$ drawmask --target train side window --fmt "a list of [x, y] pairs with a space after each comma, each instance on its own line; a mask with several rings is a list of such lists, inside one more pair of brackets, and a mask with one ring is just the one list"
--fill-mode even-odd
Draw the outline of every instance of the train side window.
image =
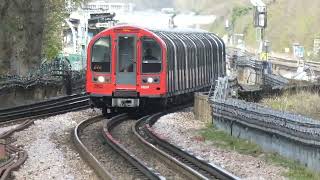
[[142, 41], [142, 73], [158, 73], [161, 71], [162, 67], [162, 57], [161, 53], [162, 53], [160, 45], [153, 39], [149, 38], [143, 38]]
[[91, 67], [92, 71], [97, 72], [108, 72], [108, 74], [111, 70], [111, 46], [110, 37], [103, 37], [99, 39], [94, 43], [94, 44], [91, 51]]

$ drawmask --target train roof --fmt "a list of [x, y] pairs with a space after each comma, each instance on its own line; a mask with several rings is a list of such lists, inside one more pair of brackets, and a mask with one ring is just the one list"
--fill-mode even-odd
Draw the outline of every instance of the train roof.
[[178, 33], [212, 33], [205, 30], [198, 29], [186, 28], [155, 28], [143, 27], [131, 25], [119, 25], [111, 28], [110, 29], [127, 28], [134, 28], [143, 30], [147, 30], [155, 33], [159, 32], [163, 32]]
[[[184, 43], [186, 45], [190, 45], [194, 46], [194, 45], [202, 47], [205, 46], [217, 46], [223, 48], [219, 50], [223, 50], [225, 47], [223, 40], [219, 37], [213, 33], [204, 30], [185, 28], [176, 28], [168, 29], [170, 28], [160, 29], [148, 28], [136, 26], [126, 25], [123, 25], [119, 26], [115, 26], [106, 30], [100, 33], [102, 33], [108, 31], [117, 31], [121, 33], [126, 32], [131, 32], [144, 31], [148, 32], [152, 34], [161, 40], [164, 44], [168, 46], [175, 45], [176, 47], [184, 45], [180, 43]], [[179, 38], [179, 41], [175, 41], [178, 40]]]
[[145, 28], [149, 30], [149, 31], [156, 32], [165, 32], [180, 33], [210, 33], [207, 31], [199, 29], [185, 28], [165, 28], [161, 29]]

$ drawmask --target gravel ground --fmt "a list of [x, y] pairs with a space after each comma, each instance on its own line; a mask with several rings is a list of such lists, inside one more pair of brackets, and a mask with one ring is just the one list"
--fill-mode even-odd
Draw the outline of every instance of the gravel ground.
[[12, 137], [17, 140], [13, 143], [17, 145], [22, 145], [24, 150], [28, 151], [28, 157], [25, 163], [21, 166], [19, 170], [13, 173], [13, 177], [16, 179], [31, 179], [35, 180], [52, 179], [91, 179], [93, 180], [98, 179], [94, 173], [79, 156], [72, 144], [71, 133], [74, 127], [80, 122], [91, 117], [97, 116], [101, 112], [94, 112], [90, 109], [76, 112], [72, 112], [35, 121], [33, 125], [23, 131], [15, 133]]
[[159, 120], [153, 127], [154, 132], [159, 136], [165, 139], [171, 143], [178, 146], [186, 151], [191, 152], [195, 155], [215, 164], [216, 164], [238, 176], [245, 179], [287, 179], [280, 175], [287, 170], [286, 169], [278, 166], [271, 165], [263, 161], [262, 158], [258, 158], [247, 155], [240, 154], [234, 151], [224, 150], [214, 146], [212, 142], [200, 140], [198, 132], [202, 129], [206, 127], [206, 124], [195, 119], [191, 109], [189, 109], [184, 112], [173, 113], [162, 117]]
[[142, 146], [141, 143], [137, 143], [138, 141], [134, 138], [136, 138], [132, 130], [132, 125], [133, 127], [136, 121], [132, 120], [133, 121], [127, 121], [117, 126], [112, 132], [113, 137], [118, 140], [121, 144], [131, 152], [139, 159], [143, 161], [146, 165], [154, 169], [167, 179], [187, 179], [187, 177], [183, 176], [183, 177], [170, 169], [162, 160], [155, 156]]
[[118, 154], [109, 146], [106, 143], [102, 134], [102, 130], [103, 124], [105, 122], [99, 122], [91, 125], [84, 129], [81, 135], [81, 139], [84, 144], [88, 149], [101, 163], [110, 173], [111, 174], [118, 179], [137, 179], [137, 177], [135, 177], [135, 173], [134, 171], [125, 159], [124, 159]]

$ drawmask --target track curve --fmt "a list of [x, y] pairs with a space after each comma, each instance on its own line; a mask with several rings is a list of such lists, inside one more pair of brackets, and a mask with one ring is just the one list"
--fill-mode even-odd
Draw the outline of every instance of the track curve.
[[67, 96], [33, 104], [20, 106], [11, 108], [3, 109], [0, 110], [0, 125], [9, 123], [14, 122], [21, 121], [29, 119], [34, 119], [39, 118], [56, 115], [73, 111], [76, 111], [85, 109], [89, 108], [89, 101], [88, 97], [82, 94], [78, 95]]
[[184, 151], [165, 141], [153, 134], [151, 130], [151, 126], [158, 120], [160, 116], [164, 115], [164, 113], [158, 113], [149, 117], [145, 117], [136, 122], [132, 129], [134, 133], [143, 144], [148, 147], [171, 166], [176, 169], [180, 172], [186, 175], [191, 177], [193, 179], [216, 179], [231, 180], [235, 180], [239, 179], [239, 178], [230, 173], [223, 169], [213, 164], [210, 164]]
[[137, 169], [137, 174], [138, 172], [140, 177], [141, 175], [141, 179], [150, 179], [154, 180], [165, 179], [165, 178], [151, 168], [146, 166], [144, 163], [133, 154], [129, 151], [116, 140], [113, 137], [111, 133], [112, 129], [114, 128], [121, 123], [131, 118], [129, 116], [128, 114], [122, 114], [112, 118], [106, 123], [105, 124], [103, 130], [104, 136], [108, 144], [124, 158], [133, 166]]
[[80, 138], [80, 134], [87, 126], [96, 122], [101, 121], [104, 119], [102, 116], [98, 116], [98, 117], [91, 118], [82, 122], [76, 126], [72, 135], [73, 135], [73, 140], [75, 145], [81, 156], [92, 168], [101, 179], [108, 180], [114, 179], [110, 173], [105, 169], [98, 159], [97, 160], [94, 156], [88, 149], [81, 140]]

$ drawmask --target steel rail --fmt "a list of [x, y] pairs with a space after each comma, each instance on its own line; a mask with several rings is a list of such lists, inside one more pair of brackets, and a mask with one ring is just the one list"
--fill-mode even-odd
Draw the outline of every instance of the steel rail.
[[73, 99], [64, 100], [61, 102], [56, 102], [56, 101], [52, 104], [50, 104], [42, 105], [34, 107], [25, 109], [27, 110], [13, 111], [13, 112], [3, 116], [0, 115], [0, 125], [1, 125], [9, 123], [18, 122], [31, 119], [35, 119], [40, 118], [56, 115], [73, 111], [76, 111], [86, 109], [90, 107], [89, 104], [89, 99], [86, 97], [76, 97]]
[[106, 170], [100, 162], [88, 149], [81, 140], [80, 135], [83, 130], [90, 125], [95, 123], [104, 119], [102, 116], [96, 116], [98, 117], [91, 118], [83, 121], [76, 126], [74, 130], [72, 135], [73, 139], [73, 141], [80, 155], [89, 165], [96, 173], [101, 179], [108, 180], [114, 179], [110, 173]]
[[124, 158], [133, 166], [137, 169], [136, 173], [140, 173], [139, 175], [143, 177], [141, 178], [146, 178], [154, 180], [165, 179], [160, 174], [156, 172], [151, 168], [147, 167], [144, 163], [128, 150], [117, 141], [112, 135], [111, 131], [117, 126], [123, 122], [129, 119], [130, 119], [128, 115], [129, 114], [122, 114], [112, 118], [106, 123], [105, 123], [103, 128], [104, 134], [104, 136], [108, 144], [117, 152]]
[[2, 116], [0, 116], [0, 123], [1, 121], [5, 121], [22, 118], [31, 117], [38, 115], [46, 114], [46, 113], [64, 110], [82, 106], [87, 106], [89, 105], [89, 101], [86, 97], [85, 99], [79, 99], [81, 100], [75, 99], [76, 100], [71, 100], [64, 102], [47, 105], [42, 107], [38, 107], [33, 109], [29, 109], [25, 111], [14, 113], [8, 115]]
[[26, 110], [24, 109], [32, 107], [37, 107], [49, 104], [52, 104], [57, 102], [61, 102], [61, 101], [73, 99], [79, 97], [85, 97], [85, 95], [83, 94], [74, 94], [74, 95], [59, 97], [58, 97], [44, 101], [34, 103], [30, 104], [24, 105], [13, 107], [8, 108], [0, 109], [0, 116], [4, 115], [5, 114], [22, 110]]
[[164, 113], [158, 113], [149, 117], [140, 119], [133, 127], [133, 132], [144, 145], [148, 147], [159, 156], [169, 164], [182, 173], [194, 179], [216, 179], [231, 180], [235, 180], [239, 179], [239, 178], [230, 173], [223, 169], [211, 163], [208, 163], [203, 160], [192, 155], [163, 140], [155, 135], [150, 129], [151, 126], [158, 120], [160, 116], [164, 115]]
[[[0, 113], [0, 119], [6, 118], [17, 115], [19, 114], [19, 115], [23, 116], [24, 114], [28, 114], [28, 112], [34, 111], [36, 112], [37, 110], [47, 108], [53, 106], [57, 106], [69, 103], [75, 102], [77, 101], [88, 100], [88, 97], [84, 96], [80, 96], [82, 97], [75, 97], [67, 99], [62, 99], [58, 101], [50, 102], [45, 103], [47, 104], [41, 105], [43, 104], [38, 104], [30, 105], [21, 109], [11, 110], [10, 110], [6, 112]], [[17, 107], [20, 108], [20, 106]]]
[[[5, 144], [5, 151], [8, 157], [4, 162], [0, 163], [0, 180], [7, 179], [9, 179], [12, 171], [16, 170], [26, 161], [27, 157], [27, 152], [19, 147], [13, 146], [15, 145]], [[0, 139], [4, 139], [8, 138], [11, 134], [15, 132], [20, 131], [28, 127], [32, 124], [33, 124], [33, 121], [29, 120], [30, 121], [25, 121], [25, 122], [12, 129], [2, 133], [1, 135], [0, 133]]]
[[5, 162], [1, 164], [0, 165], [0, 180], [10, 179], [9, 178], [9, 177], [12, 171], [16, 170], [26, 161], [28, 154], [27, 156], [27, 152], [16, 147], [11, 145], [6, 145], [6, 153], [9, 154], [9, 159]]

